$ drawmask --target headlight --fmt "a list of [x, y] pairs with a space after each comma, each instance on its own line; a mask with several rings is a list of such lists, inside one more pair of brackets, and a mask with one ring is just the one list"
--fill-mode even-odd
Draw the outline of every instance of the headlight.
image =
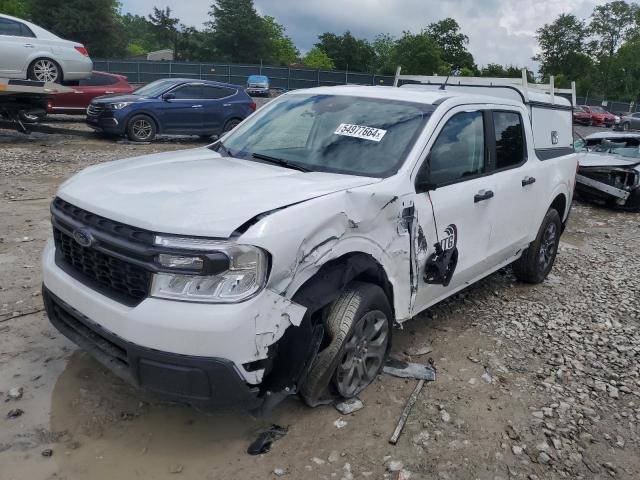
[[[155, 244], [172, 248], [195, 251], [193, 255], [185, 254], [158, 254], [157, 262], [161, 268], [180, 270], [175, 273], [154, 273], [151, 290], [151, 296], [161, 298], [195, 302], [216, 303], [235, 303], [245, 300], [259, 292], [265, 285], [268, 267], [267, 253], [257, 247], [216, 240], [163, 236], [156, 236]], [[212, 262], [208, 253], [212, 252], [223, 253], [228, 259], [223, 270], [212, 274], [208, 266]], [[214, 259], [213, 262], [220, 264], [219, 260]]]
[[114, 110], [118, 110], [123, 108], [131, 104], [133, 102], [118, 102], [116, 103], [110, 103], [106, 105], [106, 108]]

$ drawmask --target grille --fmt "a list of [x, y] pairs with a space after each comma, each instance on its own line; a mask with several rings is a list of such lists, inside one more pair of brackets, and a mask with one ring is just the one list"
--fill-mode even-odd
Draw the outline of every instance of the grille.
[[101, 105], [94, 104], [90, 104], [88, 108], [87, 109], [87, 114], [91, 116], [96, 116], [100, 114], [104, 109], [105, 108]]
[[83, 225], [92, 227], [109, 234], [135, 242], [152, 245], [154, 240], [154, 234], [148, 231], [132, 227], [97, 215], [79, 208], [65, 201], [60, 198], [56, 198], [53, 202], [53, 213], [55, 216], [57, 210]]
[[54, 239], [59, 258], [65, 265], [79, 275], [83, 281], [91, 286], [99, 287], [96, 290], [104, 290], [105, 294], [128, 305], [134, 305], [140, 302], [148, 295], [151, 276], [150, 272], [134, 265], [89, 247], [84, 247], [79, 244], [70, 236], [54, 227]]

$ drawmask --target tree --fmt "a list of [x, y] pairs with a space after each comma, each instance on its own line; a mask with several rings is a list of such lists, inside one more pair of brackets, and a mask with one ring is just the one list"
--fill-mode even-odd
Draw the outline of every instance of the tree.
[[337, 69], [357, 71], [365, 72], [370, 70], [373, 65], [375, 53], [372, 47], [366, 40], [355, 38], [348, 30], [342, 35], [338, 35], [328, 32], [323, 33], [318, 37], [319, 42], [314, 45], [319, 48], [329, 56], [335, 65]]
[[0, 0], [0, 13], [9, 15], [25, 19], [28, 19], [30, 14], [30, 0]]
[[303, 65], [310, 68], [330, 70], [335, 69], [335, 65], [331, 59], [324, 51], [317, 47], [313, 47], [303, 58], [302, 61]]
[[122, 56], [125, 51], [125, 43], [124, 34], [119, 15], [119, 0], [49, 0], [31, 2], [31, 20], [35, 23], [66, 39], [77, 41], [83, 43], [94, 58], [118, 56]]
[[157, 29], [147, 18], [139, 15], [133, 15], [128, 13], [120, 17], [120, 22], [123, 28], [125, 38], [129, 55], [134, 56], [141, 55], [153, 51], [171, 47], [171, 43], [166, 43], [161, 39], [158, 38]]
[[179, 38], [180, 20], [171, 16], [171, 10], [168, 6], [163, 10], [154, 6], [152, 14], [148, 14], [148, 19], [156, 33], [156, 37], [165, 45], [173, 50], [174, 54], [174, 59], [180, 59], [179, 46]]
[[402, 68], [403, 74], [414, 74], [431, 75], [441, 70], [443, 64], [441, 55], [443, 55], [439, 47], [433, 38], [425, 32], [414, 34], [405, 30], [402, 37], [397, 41], [395, 49], [395, 58], [397, 62]]
[[570, 76], [576, 76], [583, 72], [572, 71], [568, 70], [568, 59], [574, 59], [584, 51], [585, 47], [586, 30], [585, 23], [572, 14], [561, 14], [552, 24], [546, 24], [536, 31], [540, 52], [533, 60], [540, 62], [540, 72], [545, 79], [552, 75], [556, 75], [560, 73], [566, 73]]
[[396, 39], [388, 34], [380, 34], [375, 37], [372, 46], [374, 53], [374, 59], [373, 68], [375, 73], [386, 75], [394, 74], [397, 66], [395, 55]]
[[283, 65], [290, 65], [296, 62], [300, 53], [289, 36], [285, 35], [285, 28], [274, 19], [276, 18], [269, 16], [263, 17], [265, 31], [267, 36], [269, 57], [265, 60], [269, 63], [273, 63]]
[[605, 56], [612, 57], [619, 47], [624, 39], [636, 33], [636, 20], [639, 8], [636, 4], [633, 5], [621, 0], [617, 0], [604, 5], [596, 6], [591, 17], [590, 30], [597, 36], [596, 53], [599, 56]]
[[452, 18], [447, 18], [431, 24], [424, 31], [434, 39], [442, 52], [442, 60], [457, 69], [467, 68], [473, 70], [476, 68], [472, 54], [466, 49], [469, 42], [468, 37], [461, 32], [459, 24]]
[[267, 34], [264, 21], [255, 10], [252, 0], [217, 0], [212, 5], [209, 14], [213, 19], [206, 24], [210, 28], [212, 46], [222, 60], [245, 63], [256, 63], [269, 54], [267, 50]]

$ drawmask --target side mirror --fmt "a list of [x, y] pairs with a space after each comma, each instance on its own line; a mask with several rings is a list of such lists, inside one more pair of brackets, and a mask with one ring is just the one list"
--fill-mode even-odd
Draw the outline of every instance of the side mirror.
[[436, 190], [437, 185], [430, 180], [429, 176], [430, 170], [429, 166], [431, 159], [431, 154], [430, 152], [425, 161], [421, 167], [419, 171], [415, 181], [415, 185], [416, 193], [427, 193], [425, 192]]
[[176, 98], [174, 93], [168, 92], [170, 93], [165, 93], [162, 98], [163, 98], [164, 101], [168, 101]]

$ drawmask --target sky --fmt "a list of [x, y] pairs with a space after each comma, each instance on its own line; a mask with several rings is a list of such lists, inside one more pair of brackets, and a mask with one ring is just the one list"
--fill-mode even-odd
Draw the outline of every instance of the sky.
[[[531, 60], [538, 50], [534, 31], [546, 23], [551, 23], [560, 13], [572, 13], [581, 18], [588, 18], [596, 5], [607, 3], [605, 0], [264, 0], [253, 0], [259, 14], [272, 16], [285, 27], [288, 34], [302, 53], [313, 47], [318, 35], [326, 31], [341, 33], [349, 29], [356, 37], [372, 40], [379, 33], [387, 33], [399, 37], [403, 31], [419, 32], [430, 23], [448, 17], [454, 17], [470, 40], [468, 48], [479, 65], [485, 65], [489, 63], [510, 64], [537, 69], [537, 64]], [[185, 25], [199, 27], [208, 19], [207, 13], [213, 0], [121, 0], [123, 12], [144, 15], [148, 14], [154, 5], [160, 8], [169, 6]]]

